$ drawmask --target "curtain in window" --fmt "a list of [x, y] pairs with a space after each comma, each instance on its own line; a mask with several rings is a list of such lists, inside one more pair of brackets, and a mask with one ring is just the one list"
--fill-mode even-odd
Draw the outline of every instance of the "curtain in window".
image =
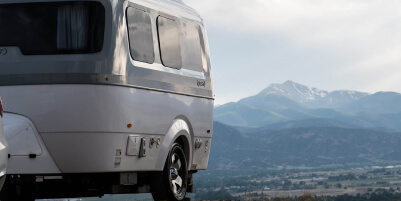
[[88, 11], [88, 7], [84, 5], [78, 5], [65, 5], [58, 8], [57, 35], [57, 48], [60, 50], [79, 50], [87, 48], [88, 42], [88, 34], [89, 30], [88, 29], [89, 25], [88, 24], [89, 20]]

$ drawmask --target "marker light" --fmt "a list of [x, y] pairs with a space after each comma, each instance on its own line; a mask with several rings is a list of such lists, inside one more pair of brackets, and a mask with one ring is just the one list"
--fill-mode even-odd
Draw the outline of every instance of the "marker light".
[[126, 127], [131, 128], [132, 126], [132, 124], [130, 123], [126, 125], [128, 126]]
[[207, 130], [207, 133], [210, 134], [211, 130]]

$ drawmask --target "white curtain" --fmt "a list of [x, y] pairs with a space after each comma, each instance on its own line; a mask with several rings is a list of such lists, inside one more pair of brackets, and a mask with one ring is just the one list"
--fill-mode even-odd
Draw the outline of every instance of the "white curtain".
[[88, 29], [89, 25], [88, 12], [88, 7], [84, 5], [66, 5], [59, 7], [58, 12], [57, 48], [60, 50], [78, 50], [82, 49], [87, 48], [88, 42]]

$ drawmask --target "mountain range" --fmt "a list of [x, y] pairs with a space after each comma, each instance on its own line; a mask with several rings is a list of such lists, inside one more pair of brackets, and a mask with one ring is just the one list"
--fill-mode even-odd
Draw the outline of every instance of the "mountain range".
[[362, 166], [366, 165], [391, 164], [400, 164], [401, 158], [401, 132], [387, 132], [369, 129], [344, 128], [336, 127], [307, 127], [276, 130], [266, 130], [248, 133], [229, 126], [216, 122], [214, 124], [214, 130], [208, 169], [221, 169], [226, 170], [245, 169], [249, 170], [272, 169], [282, 167], [315, 167], [331, 165], [337, 166], [342, 165], [357, 165]]
[[214, 113], [213, 140], [209, 162], [209, 169], [260, 169], [286, 167], [316, 167], [326, 165], [351, 165], [396, 164], [401, 163], [401, 94], [392, 92], [380, 92], [372, 94], [354, 91], [336, 91], [330, 92], [306, 86], [290, 81], [279, 84], [271, 84], [257, 95], [245, 98], [235, 103], [230, 103], [216, 107]]
[[278, 96], [285, 97], [299, 104], [312, 108], [323, 108], [321, 107], [337, 108], [349, 103], [355, 102], [364, 97], [370, 95], [367, 93], [352, 91], [336, 91], [330, 92], [308, 87], [291, 81], [287, 81], [282, 84], [271, 84], [256, 96], [262, 97], [271, 96]]
[[242, 129], [242, 128], [257, 129], [276, 129], [304, 127], [316, 127], [333, 126], [345, 128], [371, 128], [380, 130], [397, 131], [401, 131], [401, 94], [393, 92], [380, 92], [372, 94], [361, 92], [344, 90], [331, 92], [309, 87], [291, 81], [287, 81], [281, 84], [271, 84], [257, 95], [245, 98], [239, 101], [222, 105], [215, 108], [214, 119], [219, 122]]

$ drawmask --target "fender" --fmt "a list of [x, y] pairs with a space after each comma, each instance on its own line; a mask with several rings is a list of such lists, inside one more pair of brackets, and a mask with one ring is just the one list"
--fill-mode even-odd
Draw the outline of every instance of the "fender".
[[7, 170], [7, 174], [33, 173], [60, 173], [60, 171], [53, 159], [49, 153], [32, 121], [25, 117], [24, 116], [10, 113], [4, 113], [4, 134], [9, 146], [8, 149], [10, 157], [8, 163]]
[[184, 136], [187, 141], [188, 145], [188, 162], [187, 160], [188, 169], [189, 171], [191, 166], [193, 157], [192, 143], [193, 135], [190, 131], [189, 127], [186, 121], [185, 121], [181, 119], [175, 119], [172, 124], [172, 125], [165, 136], [159, 152], [158, 160], [156, 165], [156, 169], [160, 171], [162, 171], [164, 167], [167, 156], [173, 144], [179, 137]]

